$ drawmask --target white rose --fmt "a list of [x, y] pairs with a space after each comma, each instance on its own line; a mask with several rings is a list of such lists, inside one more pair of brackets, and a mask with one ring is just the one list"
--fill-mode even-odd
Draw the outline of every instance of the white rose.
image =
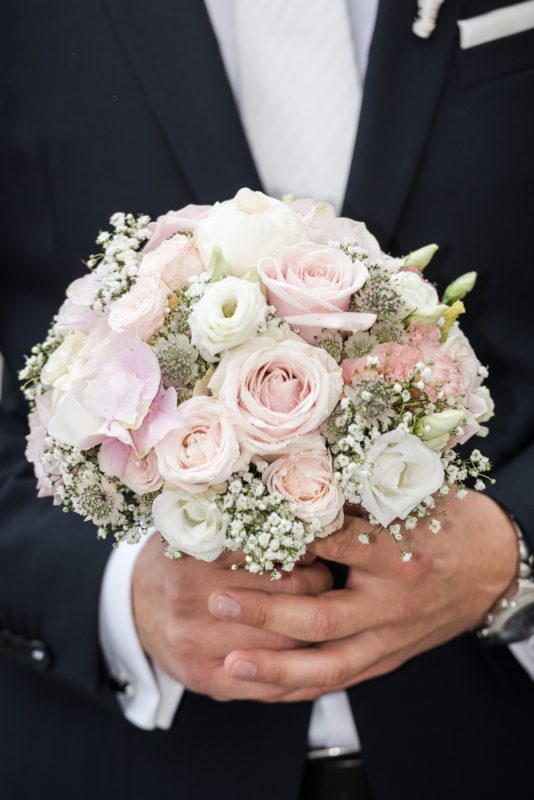
[[424, 498], [433, 494], [441, 487], [444, 481], [444, 473], [439, 454], [434, 452], [422, 443], [418, 437], [398, 430], [394, 430], [379, 437], [369, 449], [367, 455], [367, 468], [360, 477], [362, 506], [386, 528], [395, 518], [405, 519], [410, 513]]
[[401, 296], [405, 307], [405, 316], [414, 319], [419, 319], [429, 324], [436, 322], [448, 306], [440, 304], [438, 295], [435, 289], [429, 282], [424, 280], [418, 273], [410, 271], [400, 271], [391, 276], [391, 284]]
[[44, 385], [53, 387], [63, 392], [67, 392], [71, 388], [70, 369], [77, 355], [87, 338], [86, 334], [75, 330], [69, 332], [61, 344], [49, 357], [41, 372], [41, 380]]
[[225, 351], [244, 343], [255, 336], [264, 324], [267, 311], [266, 301], [258, 284], [234, 277], [228, 277], [209, 286], [202, 298], [197, 304], [189, 318], [192, 342], [206, 361], [216, 361], [218, 356]]
[[214, 248], [219, 248], [232, 274], [239, 277], [245, 275], [262, 257], [273, 256], [281, 247], [302, 241], [308, 238], [305, 228], [297, 214], [286, 204], [262, 193], [243, 188], [231, 200], [215, 204], [207, 216], [199, 222], [195, 236], [198, 248], [205, 267], [209, 268]]
[[180, 490], [163, 492], [155, 498], [152, 508], [154, 524], [171, 547], [201, 560], [209, 562], [214, 561], [223, 551], [227, 524], [226, 519], [215, 501], [216, 493], [210, 492], [194, 495]]

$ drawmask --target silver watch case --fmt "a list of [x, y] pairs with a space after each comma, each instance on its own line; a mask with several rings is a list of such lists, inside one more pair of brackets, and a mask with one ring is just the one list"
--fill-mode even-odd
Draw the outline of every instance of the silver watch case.
[[496, 645], [509, 644], [525, 640], [534, 634], [534, 580], [519, 577], [518, 582], [518, 591], [511, 600], [502, 600], [498, 609], [492, 613], [488, 615], [484, 627], [477, 632], [479, 637], [485, 644]]

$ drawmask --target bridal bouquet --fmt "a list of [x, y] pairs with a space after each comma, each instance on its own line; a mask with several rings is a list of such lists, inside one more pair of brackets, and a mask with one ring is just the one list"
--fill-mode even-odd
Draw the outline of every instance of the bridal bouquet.
[[470, 478], [482, 490], [490, 462], [475, 449], [466, 460], [454, 448], [476, 434], [482, 435], [494, 409], [481, 366], [457, 321], [477, 274], [468, 272], [448, 287], [442, 298], [421, 273], [437, 248], [434, 244], [398, 259], [385, 254], [363, 223], [336, 217], [331, 205], [289, 197], [279, 200], [242, 188], [233, 199], [210, 206], [189, 206], [156, 219], [117, 212], [111, 219], [112, 231], [97, 236], [101, 252], [88, 258], [89, 273], [73, 282], [44, 342], [35, 346], [20, 376], [31, 408], [27, 458], [33, 463], [40, 493], [96, 524], [99, 536], [134, 542], [155, 527], [166, 541], [170, 558], [186, 554], [211, 562], [225, 551], [240, 551], [241, 564], [250, 571], [280, 577], [280, 570], [291, 570], [315, 537], [327, 535], [342, 526], [344, 504], [356, 504], [369, 519], [369, 534], [359, 535], [362, 542], [385, 529], [398, 544], [402, 558], [409, 561], [413, 544], [405, 535], [419, 524], [439, 531], [439, 500], [454, 488], [460, 499]]

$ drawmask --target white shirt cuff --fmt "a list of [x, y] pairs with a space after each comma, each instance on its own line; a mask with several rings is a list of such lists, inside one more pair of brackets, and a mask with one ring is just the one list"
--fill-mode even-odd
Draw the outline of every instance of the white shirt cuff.
[[124, 690], [117, 692], [117, 698], [127, 719], [136, 726], [148, 730], [158, 728], [166, 729], [170, 728], [185, 688], [156, 665], [151, 663], [144, 652], [138, 637], [133, 616], [131, 591], [132, 575], [135, 563], [144, 545], [150, 537], [146, 535], [140, 544], [132, 545], [123, 543], [111, 553], [104, 573], [100, 597], [99, 618], [99, 633], [102, 650], [110, 673], [117, 682], [126, 686]]

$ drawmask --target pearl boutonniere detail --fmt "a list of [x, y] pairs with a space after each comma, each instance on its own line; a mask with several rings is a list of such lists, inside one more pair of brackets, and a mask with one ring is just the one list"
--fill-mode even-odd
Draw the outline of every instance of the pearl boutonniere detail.
[[418, 14], [412, 26], [413, 33], [419, 37], [424, 39], [429, 38], [435, 28], [439, 11], [444, 0], [418, 0]]

